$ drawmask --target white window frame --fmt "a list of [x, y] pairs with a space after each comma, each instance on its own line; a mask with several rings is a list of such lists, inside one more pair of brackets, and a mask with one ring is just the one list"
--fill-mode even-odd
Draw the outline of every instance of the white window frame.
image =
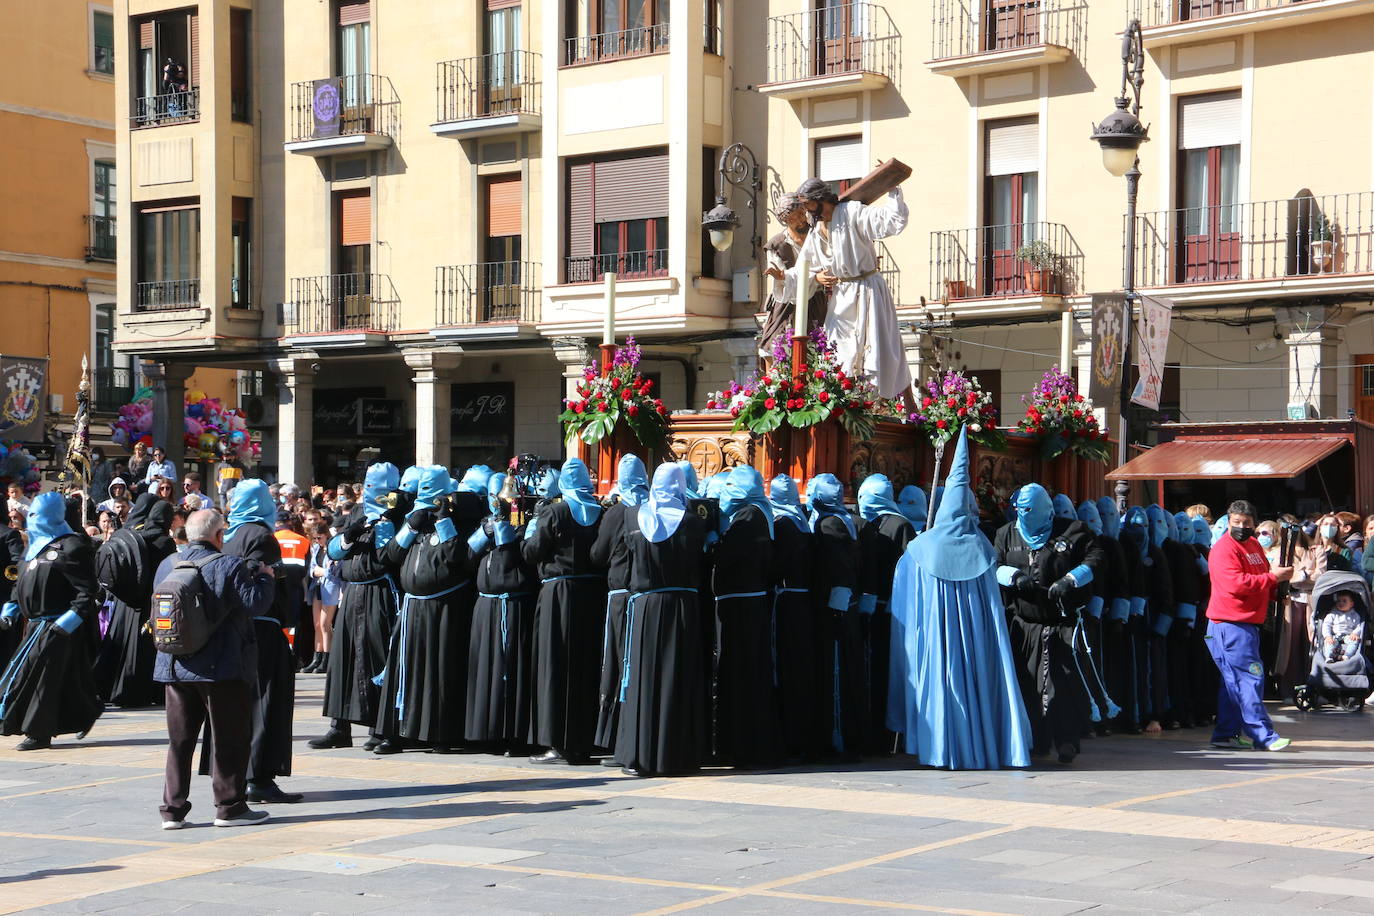
[[[87, 23], [87, 75], [98, 80], [114, 82], [116, 74], [112, 71], [108, 73], [96, 69], [95, 54], [95, 15], [100, 12], [111, 16], [112, 32], [117, 27], [117, 23], [112, 6], [94, 2], [88, 2]], [[116, 59], [113, 64], [117, 68], [120, 62]]]

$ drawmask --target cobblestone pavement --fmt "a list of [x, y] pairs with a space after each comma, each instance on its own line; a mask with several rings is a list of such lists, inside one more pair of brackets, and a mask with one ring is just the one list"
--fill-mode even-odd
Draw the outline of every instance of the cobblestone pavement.
[[915, 767], [905, 757], [836, 768], [746, 772], [715, 770], [696, 778], [636, 780], [604, 767], [546, 768], [486, 755], [375, 757], [359, 749], [310, 751], [303, 740], [323, 730], [318, 713], [323, 677], [299, 678], [295, 772], [282, 786], [308, 794], [304, 804], [274, 807], [272, 822], [259, 828], [213, 829], [207, 777], [196, 780], [190, 830], [162, 832], [158, 815], [165, 744], [161, 711], [110, 711], [82, 743], [64, 739], [51, 752], [17, 753], [10, 738], [0, 748], [0, 913], [353, 913], [379, 911], [490, 913], [825, 913], [922, 912], [1047, 914], [1137, 912], [1374, 912], [1374, 715], [1274, 709], [1279, 730], [1296, 742], [1282, 754], [1212, 750], [1205, 730], [1090, 740], [1074, 767], [1044, 766], [1026, 772], [952, 773]]

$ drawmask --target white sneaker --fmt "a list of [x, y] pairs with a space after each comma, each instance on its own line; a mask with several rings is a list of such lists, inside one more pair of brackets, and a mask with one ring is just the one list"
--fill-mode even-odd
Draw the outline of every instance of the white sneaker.
[[161, 830], [178, 830], [184, 828], [187, 823], [183, 820], [164, 820], [161, 825]]
[[249, 826], [260, 824], [270, 819], [270, 812], [263, 810], [257, 811], [249, 810], [238, 816], [231, 818], [216, 818], [214, 822], [215, 827], [226, 827]]

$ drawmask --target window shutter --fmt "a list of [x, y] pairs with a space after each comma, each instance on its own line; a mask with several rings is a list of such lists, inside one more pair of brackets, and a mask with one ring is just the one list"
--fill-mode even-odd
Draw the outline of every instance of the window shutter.
[[200, 85], [200, 38], [199, 15], [192, 14], [188, 17], [189, 69], [189, 85], [194, 88]]
[[568, 166], [568, 256], [573, 257], [587, 257], [593, 255], [593, 233], [594, 191], [593, 168], [592, 163], [581, 163]]
[[1011, 121], [989, 122], [986, 129], [986, 175], [991, 176], [1038, 172], [1039, 166], [1039, 148], [1038, 121], [1033, 118]]
[[372, 238], [370, 193], [366, 191], [340, 194], [340, 246], [348, 246], [371, 245]]
[[94, 46], [102, 48], [113, 48], [113, 20], [111, 14], [103, 12], [95, 12], [93, 20]]
[[522, 216], [522, 185], [521, 176], [515, 175], [494, 177], [487, 179], [487, 216], [489, 237], [519, 236], [521, 232]]
[[370, 0], [346, 0], [339, 4], [339, 25], [348, 25], [370, 21]]
[[824, 181], [856, 180], [863, 177], [867, 170], [863, 166], [861, 137], [846, 137], [835, 139], [817, 141], [815, 145], [815, 159], [816, 177]]
[[599, 223], [665, 217], [668, 211], [668, 157], [666, 153], [600, 162], [595, 163], [595, 221]]
[[1225, 92], [1180, 98], [1180, 126], [1178, 135], [1179, 149], [1198, 149], [1241, 144], [1241, 100], [1238, 92]]
[[139, 45], [140, 49], [149, 50], [153, 49], [155, 45], [155, 22], [151, 20], [139, 23]]

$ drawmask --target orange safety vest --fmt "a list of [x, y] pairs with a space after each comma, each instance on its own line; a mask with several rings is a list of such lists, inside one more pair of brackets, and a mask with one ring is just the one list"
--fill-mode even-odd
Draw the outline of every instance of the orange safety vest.
[[306, 537], [288, 529], [274, 531], [274, 536], [278, 540], [282, 556], [282, 561], [285, 565], [302, 566], [306, 565], [311, 542]]

